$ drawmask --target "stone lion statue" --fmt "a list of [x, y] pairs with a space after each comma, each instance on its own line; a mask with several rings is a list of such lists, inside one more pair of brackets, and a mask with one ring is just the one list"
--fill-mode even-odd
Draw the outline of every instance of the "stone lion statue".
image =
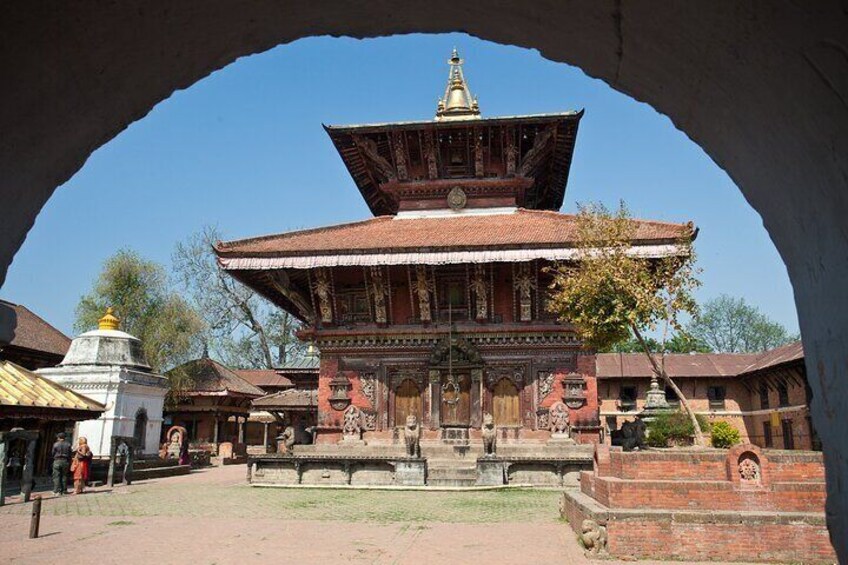
[[496, 449], [496, 427], [494, 423], [493, 416], [489, 413], [485, 413], [483, 416], [482, 435], [484, 450], [484, 456], [488, 456], [491, 457], [495, 455]]
[[608, 552], [606, 548], [607, 542], [607, 532], [605, 527], [590, 519], [585, 519], [582, 523], [581, 527], [582, 533], [578, 535], [579, 538], [587, 552], [592, 555], [604, 555]]
[[416, 416], [412, 414], [407, 416], [404, 431], [404, 438], [407, 456], [412, 457], [420, 457], [420, 426]]
[[282, 442], [282, 445], [287, 453], [291, 453], [296, 442], [296, 437], [295, 430], [293, 426], [289, 425], [284, 430], [281, 435], [277, 438], [278, 442]]

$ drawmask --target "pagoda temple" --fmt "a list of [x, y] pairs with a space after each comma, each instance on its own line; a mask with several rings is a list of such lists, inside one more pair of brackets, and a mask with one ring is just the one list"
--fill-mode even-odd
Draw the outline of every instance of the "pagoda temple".
[[[463, 74], [463, 62], [455, 50], [449, 60], [448, 83], [433, 120], [324, 127], [374, 216], [359, 222], [220, 243], [215, 248], [221, 268], [306, 324], [299, 337], [315, 344], [321, 352], [317, 402], [317, 443], [333, 443], [350, 439], [369, 444], [392, 443], [411, 414], [422, 424], [421, 442], [473, 442], [479, 439], [484, 414], [492, 414], [500, 439], [508, 443], [547, 443], [554, 437], [578, 443], [598, 442], [600, 428], [594, 352], [584, 347], [574, 329], [546, 312], [549, 277], [544, 267], [575, 259], [576, 216], [560, 213], [582, 112], [484, 118]], [[680, 253], [680, 240], [695, 237], [692, 225], [639, 220], [632, 251], [646, 259]]]

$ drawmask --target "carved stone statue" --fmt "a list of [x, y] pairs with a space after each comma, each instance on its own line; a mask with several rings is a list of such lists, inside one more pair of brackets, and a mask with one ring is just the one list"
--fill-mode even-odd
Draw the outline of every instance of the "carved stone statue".
[[475, 147], [474, 151], [475, 155], [475, 176], [481, 179], [484, 175], [484, 159], [482, 141], [482, 134], [479, 129], [475, 129]]
[[607, 532], [605, 527], [590, 519], [585, 519], [581, 525], [582, 533], [578, 536], [587, 553], [591, 555], [607, 555]]
[[371, 269], [371, 276], [374, 307], [375, 322], [379, 324], [385, 324], [387, 321], [386, 298], [386, 288], [384, 283], [382, 269], [374, 265]]
[[283, 432], [278, 438], [278, 446], [282, 445], [281, 446], [285, 449], [284, 453], [291, 453], [296, 442], [296, 434], [295, 430], [293, 426], [290, 425], [285, 428]]
[[360, 439], [362, 430], [362, 418], [360, 409], [352, 405], [345, 410], [344, 414], [343, 427], [342, 432], [345, 439]]
[[518, 154], [518, 150], [515, 144], [514, 137], [514, 130], [510, 128], [506, 132], [507, 137], [507, 141], [505, 153], [506, 159], [506, 176], [514, 176], [516, 172], [516, 163]]
[[485, 279], [485, 271], [483, 265], [477, 265], [475, 268], [475, 275], [471, 285], [473, 291], [476, 299], [476, 318], [479, 320], [484, 320], [488, 318], [488, 286]]
[[420, 457], [420, 425], [415, 414], [409, 414], [406, 419], [406, 423], [404, 429], [404, 438], [406, 449], [406, 455], [410, 457]]
[[428, 279], [425, 265], [420, 265], [416, 267], [415, 293], [417, 294], [419, 304], [420, 318], [422, 322], [430, 322], [432, 319], [430, 294], [433, 290], [433, 283]]
[[519, 321], [532, 321], [532, 292], [536, 287], [536, 283], [530, 273], [529, 265], [522, 264], [516, 277], [514, 283], [514, 287], [519, 296]]
[[332, 323], [333, 319], [331, 291], [331, 286], [327, 274], [326, 269], [318, 269], [316, 272], [316, 280], [313, 286], [313, 289], [319, 300], [319, 309], [322, 323]]
[[570, 428], [569, 423], [569, 416], [567, 407], [562, 402], [558, 402], [552, 406], [550, 412], [550, 421], [551, 431], [553, 434], [564, 435], [569, 435]]
[[622, 424], [619, 430], [613, 430], [610, 434], [612, 446], [621, 446], [624, 451], [628, 451], [637, 450], [645, 446], [646, 438], [646, 425], [643, 420], [639, 419], [632, 421], [627, 421]]
[[496, 441], [497, 431], [492, 414], [488, 413], [483, 414], [482, 435], [484, 450], [484, 456], [489, 457], [494, 457], [496, 450]]

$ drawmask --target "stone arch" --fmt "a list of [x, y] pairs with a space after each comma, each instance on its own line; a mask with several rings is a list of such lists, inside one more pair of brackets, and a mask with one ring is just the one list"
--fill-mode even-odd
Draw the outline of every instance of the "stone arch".
[[42, 206], [57, 187], [78, 171], [90, 154], [175, 91], [186, 87], [235, 60], [302, 37], [325, 34], [370, 37], [396, 33], [462, 31], [496, 42], [538, 49], [547, 59], [570, 63], [663, 113], [726, 170], [761, 217], [787, 266], [794, 288], [813, 394], [812, 413], [827, 455], [829, 525], [839, 557], [848, 561], [848, 488], [832, 477], [848, 476], [848, 422], [839, 416], [848, 410], [848, 299], [842, 282], [848, 278], [848, 236], [844, 223], [848, 210], [848, 87], [843, 79], [848, 73], [848, 12], [842, 4], [783, 3], [758, 12], [756, 4], [713, 3], [689, 7], [667, 0], [643, 4], [505, 1], [495, 11], [485, 2], [456, 3], [440, 0], [425, 3], [377, 1], [354, 5], [340, 0], [282, 7], [276, 2], [234, 2], [214, 10], [197, 0], [127, 11], [122, 5], [11, 3], [0, 26], [5, 41], [0, 129], [4, 134], [0, 150], [0, 199], [7, 213], [0, 234], [0, 281]]

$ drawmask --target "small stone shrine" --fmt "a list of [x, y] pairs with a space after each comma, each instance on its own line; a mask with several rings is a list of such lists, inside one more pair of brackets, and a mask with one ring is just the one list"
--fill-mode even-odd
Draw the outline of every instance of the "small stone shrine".
[[110, 308], [99, 322], [99, 329], [84, 333], [74, 339], [64, 359], [57, 367], [41, 369], [37, 372], [59, 384], [105, 405], [107, 410], [97, 419], [79, 422], [75, 429], [75, 437], [85, 436], [95, 456], [109, 456], [112, 436], [133, 437], [136, 451], [142, 455], [154, 455], [158, 453], [164, 401], [168, 388], [168, 378], [153, 372], [144, 358], [141, 342], [138, 338], [119, 330], [119, 321]]

